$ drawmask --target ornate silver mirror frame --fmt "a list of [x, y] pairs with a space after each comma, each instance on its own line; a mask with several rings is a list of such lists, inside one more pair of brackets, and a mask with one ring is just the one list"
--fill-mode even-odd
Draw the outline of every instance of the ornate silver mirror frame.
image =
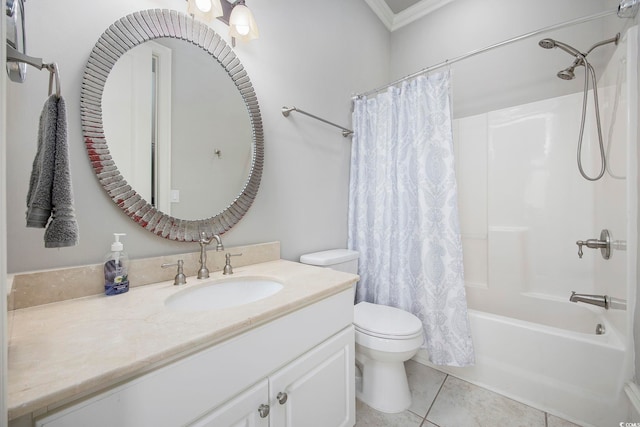
[[[162, 237], [179, 241], [198, 241], [203, 231], [207, 237], [228, 231], [246, 214], [257, 194], [261, 178], [264, 156], [264, 142], [261, 116], [257, 98], [247, 73], [229, 45], [208, 26], [184, 14], [174, 11], [156, 9], [133, 13], [118, 20], [103, 33], [90, 54], [83, 78], [81, 92], [81, 118], [83, 137], [90, 161], [101, 185], [114, 202], [131, 218], [142, 227]], [[249, 177], [243, 189], [236, 199], [220, 213], [207, 219], [197, 220], [185, 220], [172, 217], [158, 210], [139, 195], [122, 176], [111, 156], [104, 132], [102, 117], [102, 96], [106, 80], [116, 61], [127, 51], [140, 44], [161, 37], [169, 37], [189, 41], [210, 54], [226, 71], [242, 96], [250, 117], [253, 137], [253, 154]]]

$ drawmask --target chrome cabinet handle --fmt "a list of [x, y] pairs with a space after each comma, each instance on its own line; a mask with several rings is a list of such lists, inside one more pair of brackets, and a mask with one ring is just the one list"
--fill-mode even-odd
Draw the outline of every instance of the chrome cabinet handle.
[[279, 392], [276, 397], [277, 400], [281, 405], [286, 403], [288, 398], [288, 397], [287, 393], [283, 392]]
[[259, 406], [258, 411], [261, 418], [265, 418], [269, 415], [270, 409], [269, 405], [263, 404]]

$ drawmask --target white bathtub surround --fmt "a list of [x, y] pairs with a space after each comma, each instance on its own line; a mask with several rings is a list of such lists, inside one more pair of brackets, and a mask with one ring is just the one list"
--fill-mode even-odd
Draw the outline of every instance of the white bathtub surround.
[[357, 301], [367, 301], [401, 308], [418, 316], [423, 322], [430, 359], [434, 364], [465, 366], [473, 363], [474, 357], [467, 316], [462, 263], [462, 246], [460, 240], [452, 139], [449, 73], [445, 72], [404, 82], [400, 88], [393, 87], [375, 97], [356, 100], [353, 118], [355, 132], [352, 148], [349, 218], [349, 247], [360, 252], [360, 280], [357, 291]]
[[[470, 322], [477, 356], [475, 367], [462, 369], [442, 368], [452, 374], [583, 425], [615, 425], [628, 419], [629, 402], [623, 390], [625, 383], [632, 377], [631, 324], [636, 283], [637, 225], [637, 139], [632, 131], [636, 127], [637, 107], [637, 32], [634, 26], [621, 39], [606, 67], [597, 68], [601, 115], [609, 168], [603, 179], [595, 183], [584, 180], [579, 174], [576, 163], [576, 150], [582, 104], [582, 92], [543, 100], [456, 120], [454, 127], [460, 201], [460, 212]], [[588, 116], [584, 139], [583, 164], [589, 176], [598, 172], [599, 164], [594, 119]], [[604, 261], [599, 250], [585, 249], [583, 259], [578, 258], [576, 241], [598, 237], [604, 227], [612, 234], [612, 257]], [[605, 295], [626, 303], [608, 310], [586, 304], [568, 302], [571, 292]], [[604, 335], [594, 335], [598, 323], [605, 327]], [[419, 353], [417, 357], [426, 363], [427, 355]], [[556, 70], [552, 69], [548, 78], [555, 79]]]

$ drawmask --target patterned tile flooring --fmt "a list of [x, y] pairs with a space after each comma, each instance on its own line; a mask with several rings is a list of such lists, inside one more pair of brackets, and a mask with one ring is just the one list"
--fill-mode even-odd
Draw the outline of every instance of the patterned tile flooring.
[[356, 402], [356, 427], [577, 427], [577, 425], [549, 414], [451, 376], [411, 360], [405, 364], [413, 399], [412, 405], [408, 410], [398, 414], [385, 414], [374, 410], [358, 400]]

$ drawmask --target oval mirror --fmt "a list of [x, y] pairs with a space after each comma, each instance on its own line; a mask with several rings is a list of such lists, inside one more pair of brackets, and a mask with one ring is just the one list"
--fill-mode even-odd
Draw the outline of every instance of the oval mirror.
[[258, 102], [247, 73], [229, 46], [208, 26], [176, 11], [150, 10], [135, 13], [118, 20], [103, 33], [91, 53], [84, 74], [81, 97], [81, 117], [85, 144], [96, 175], [109, 196], [127, 215], [146, 229], [166, 238], [181, 241], [197, 241], [203, 235], [223, 234], [242, 218], [255, 198], [260, 182], [263, 159], [262, 124]]

